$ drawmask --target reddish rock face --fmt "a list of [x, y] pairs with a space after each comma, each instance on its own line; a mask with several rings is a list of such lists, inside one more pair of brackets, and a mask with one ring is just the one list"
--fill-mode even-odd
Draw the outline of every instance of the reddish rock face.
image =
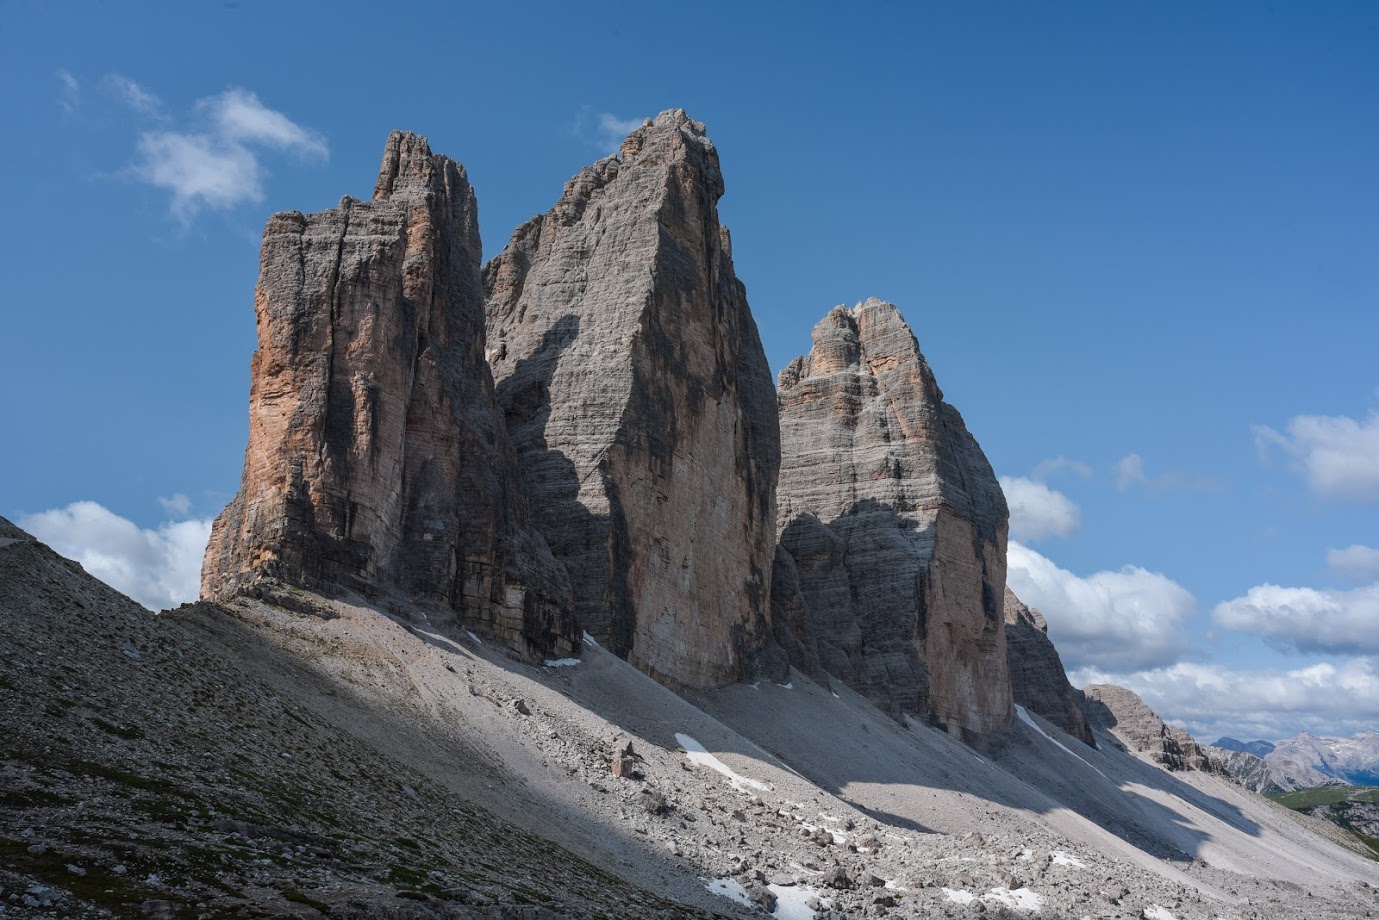
[[1028, 607], [1007, 587], [1004, 597], [1005, 632], [1013, 698], [1015, 702], [1040, 715], [1069, 734], [1096, 748], [1096, 743], [1074, 689], [1069, 683], [1058, 652], [1047, 636], [1047, 623], [1039, 610]]
[[735, 276], [727, 231], [719, 225], [716, 204], [724, 189], [716, 150], [700, 125], [678, 110], [663, 113], [628, 136], [618, 158], [603, 159], [571, 179], [556, 207], [519, 228], [505, 249], [484, 269], [490, 363], [539, 527], [571, 578], [579, 620], [605, 646], [671, 687], [709, 688], [745, 677], [767, 639], [779, 439], [774, 388], [743, 286]]
[[431, 152], [424, 138], [398, 132], [390, 135], [372, 203], [345, 198], [338, 208], [312, 215], [289, 211], [271, 217], [265, 230], [255, 300], [259, 345], [252, 361], [249, 440], [240, 492], [215, 522], [203, 567], [202, 596], [221, 599], [282, 584], [329, 592], [356, 591], [452, 628], [470, 628], [501, 639], [530, 657], [577, 653], [579, 646], [567, 579], [541, 539], [526, 523], [527, 507], [484, 355], [484, 322], [476, 200], [461, 165]]
[[782, 608], [777, 632], [798, 666], [832, 674], [891, 710], [919, 713], [955, 732], [987, 733], [1010, 725], [1014, 717], [1006, 652], [1003, 609], [1008, 510], [992, 469], [956, 410], [946, 403], [909, 327], [893, 305], [873, 299], [852, 308], [836, 307], [815, 327], [813, 349], [781, 372], [779, 384], [782, 462], [778, 494], [780, 545], [794, 564], [776, 566], [781, 575], [772, 591]]
[[1116, 685], [1100, 684], [1086, 686], [1083, 699], [1090, 722], [1115, 734], [1133, 751], [1143, 753], [1170, 771], [1193, 770], [1216, 773], [1223, 772], [1220, 762], [1211, 757], [1208, 751], [1198, 744], [1186, 730], [1166, 723], [1134, 692]]

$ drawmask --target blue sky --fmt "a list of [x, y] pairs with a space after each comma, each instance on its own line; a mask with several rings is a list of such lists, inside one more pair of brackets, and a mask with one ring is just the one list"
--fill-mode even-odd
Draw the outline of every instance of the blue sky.
[[1304, 729], [1341, 733], [1379, 723], [1379, 162], [1379, 8], [1370, 3], [1058, 4], [999, 3], [792, 5], [789, 15], [716, 3], [600, 12], [558, 4], [414, 4], [392, 14], [375, 4], [57, 4], [0, 2], [0, 101], [11, 141], [0, 147], [0, 169], [9, 179], [0, 286], [9, 399], [0, 404], [0, 509], [155, 607], [186, 596], [205, 525], [236, 489], [244, 445], [258, 234], [270, 212], [331, 208], [345, 194], [368, 198], [388, 130], [405, 127], [465, 164], [477, 190], [486, 252], [493, 255], [522, 220], [549, 207], [570, 174], [613, 149], [626, 125], [674, 105], [705, 121], [722, 157], [727, 193], [720, 206], [773, 369], [808, 348], [810, 327], [833, 305], [879, 295], [901, 306], [949, 397], [985, 448], [1015, 506], [1012, 584], [1045, 613], [1076, 678], [1122, 680], [1199, 733], [1280, 737]]

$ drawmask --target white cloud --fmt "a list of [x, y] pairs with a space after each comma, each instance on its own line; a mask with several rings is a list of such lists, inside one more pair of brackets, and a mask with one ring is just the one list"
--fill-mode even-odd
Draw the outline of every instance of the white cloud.
[[1359, 420], [1342, 416], [1296, 416], [1288, 422], [1286, 434], [1265, 426], [1257, 426], [1254, 431], [1261, 458], [1267, 461], [1272, 449], [1276, 447], [1284, 451], [1303, 474], [1310, 489], [1328, 499], [1379, 502], [1379, 412], [1371, 412], [1367, 419]]
[[219, 96], [199, 101], [198, 107], [210, 112], [222, 136], [230, 141], [242, 143], [259, 143], [299, 154], [324, 158], [329, 154], [323, 137], [294, 123], [284, 115], [263, 105], [254, 93], [238, 88], [231, 88]]
[[1080, 577], [1055, 565], [1051, 560], [1015, 541], [1009, 542], [1008, 585], [1026, 603], [1041, 610], [1049, 623], [1050, 634], [1068, 668], [1094, 666], [1110, 670], [1131, 671], [1176, 663], [1188, 649], [1183, 627], [1196, 611], [1196, 601], [1187, 590], [1163, 575], [1135, 566]]
[[1144, 472], [1143, 460], [1141, 456], [1135, 453], [1131, 453], [1119, 460], [1114, 467], [1117, 477], [1117, 485], [1119, 490], [1124, 491], [1137, 484], [1146, 484], [1150, 482]]
[[181, 493], [176, 493], [171, 496], [162, 496], [158, 497], [157, 501], [168, 513], [176, 515], [185, 515], [190, 511], [191, 503], [190, 499], [185, 495]]
[[76, 110], [80, 103], [80, 84], [76, 77], [68, 71], [60, 69], [55, 74], [61, 86], [61, 94], [59, 98], [59, 102], [63, 110], [70, 113]]
[[1244, 740], [1261, 739], [1277, 740], [1306, 730], [1321, 735], [1348, 735], [1379, 722], [1379, 668], [1372, 657], [1355, 657], [1335, 663], [1326, 662], [1288, 670], [1236, 670], [1219, 665], [1185, 662], [1135, 673], [1109, 673], [1092, 668], [1070, 673], [1070, 680], [1079, 687], [1094, 683], [1114, 683], [1136, 691], [1162, 718], [1184, 725], [1202, 742], [1211, 742], [1224, 735]]
[[212, 521], [193, 519], [163, 524], [155, 530], [143, 529], [92, 501], [79, 501], [62, 508], [19, 517], [18, 525], [61, 554], [77, 561], [92, 575], [155, 611], [198, 599], [200, 568]]
[[1379, 583], [1344, 591], [1281, 587], [1270, 583], [1253, 587], [1245, 595], [1219, 604], [1213, 612], [1213, 619], [1222, 627], [1254, 634], [1303, 651], [1352, 652], [1379, 652]]
[[1068, 536], [1076, 532], [1080, 523], [1080, 508], [1065, 495], [1039, 482], [1023, 477], [1001, 477], [999, 481], [1009, 506], [1011, 535], [1019, 539], [1033, 541], [1049, 535]]
[[1112, 465], [1117, 478], [1117, 486], [1120, 491], [1126, 491], [1134, 487], [1142, 487], [1156, 492], [1173, 491], [1208, 492], [1224, 492], [1227, 487], [1223, 481], [1212, 476], [1175, 470], [1152, 476], [1146, 473], [1143, 457], [1137, 453], [1130, 453]]
[[133, 80], [118, 74], [108, 74], [103, 81], [106, 87], [123, 103], [141, 115], [150, 116], [158, 116], [162, 108], [161, 100]]
[[1356, 544], [1343, 549], [1328, 549], [1326, 555], [1327, 565], [1336, 573], [1354, 582], [1364, 582], [1374, 579], [1379, 579], [1379, 549]]
[[172, 193], [171, 210], [182, 221], [187, 222], [203, 207], [228, 208], [244, 202], [262, 201], [265, 171], [257, 148], [269, 147], [305, 157], [324, 158], [329, 154], [323, 137], [292, 122], [286, 116], [263, 105], [253, 93], [233, 87], [222, 94], [200, 100], [195, 108], [205, 126], [196, 130], [164, 130], [143, 132], [138, 139], [139, 158], [132, 173], [143, 181]]
[[1071, 472], [1084, 479], [1091, 479], [1094, 474], [1092, 468], [1084, 462], [1060, 456], [1042, 461], [1033, 470], [1030, 478], [1042, 482], [1047, 480], [1054, 474], [1066, 470]]
[[599, 145], [613, 153], [617, 153], [627, 135], [644, 124], [644, 118], [621, 119], [609, 113], [602, 113], [598, 116], [596, 129]]

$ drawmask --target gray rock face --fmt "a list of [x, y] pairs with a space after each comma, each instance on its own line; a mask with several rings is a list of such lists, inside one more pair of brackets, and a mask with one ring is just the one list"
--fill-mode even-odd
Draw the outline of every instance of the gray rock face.
[[1010, 725], [1013, 715], [1003, 613], [1008, 510], [993, 471], [956, 409], [946, 403], [910, 329], [894, 306], [872, 298], [854, 308], [836, 307], [814, 328], [812, 353], [789, 364], [779, 379], [782, 457], [779, 496], [780, 544], [794, 566], [782, 566], [773, 594], [784, 603], [798, 592], [801, 611], [781, 616], [780, 632], [794, 619], [793, 639], [808, 648], [794, 663], [830, 673], [892, 711], [919, 712], [954, 731], [985, 733]]
[[1240, 785], [1257, 793], [1265, 795], [1292, 790], [1284, 788], [1276, 782], [1266, 761], [1255, 754], [1245, 751], [1207, 745], [1207, 753], [1221, 764], [1223, 772]]
[[1215, 773], [1223, 772], [1221, 765], [1183, 729], [1167, 724], [1133, 692], [1123, 687], [1101, 684], [1084, 687], [1084, 703], [1090, 722], [1114, 733], [1133, 751], [1146, 753], [1156, 762], [1170, 771], [1193, 770]]
[[677, 110], [665, 112], [627, 137], [618, 158], [603, 159], [571, 179], [556, 207], [519, 228], [503, 252], [485, 267], [489, 361], [540, 529], [570, 574], [579, 620], [605, 646], [671, 687], [708, 688], [745, 676], [770, 633], [769, 616], [779, 433], [770, 374], [741, 282], [734, 275], [728, 231], [719, 225], [716, 203], [724, 191], [717, 154], [701, 125]]
[[1057, 651], [1047, 635], [1047, 623], [1040, 612], [1025, 605], [1008, 587], [1004, 596], [1005, 634], [1012, 693], [1015, 702], [1040, 715], [1069, 734], [1096, 748], [1096, 743], [1074, 689], [1069, 683]]
[[484, 356], [483, 292], [479, 275], [480, 245], [475, 197], [461, 166], [430, 151], [424, 138], [397, 132], [390, 135], [372, 203], [345, 198], [338, 208], [313, 215], [285, 211], [270, 218], [264, 233], [255, 303], [259, 343], [252, 364], [249, 441], [240, 491], [215, 523], [203, 566], [202, 595], [211, 599], [270, 589], [278, 583], [325, 591], [354, 590], [403, 605], [415, 602], [439, 625], [477, 629], [531, 656], [577, 654], [579, 646], [566, 577], [526, 518], [526, 504]]

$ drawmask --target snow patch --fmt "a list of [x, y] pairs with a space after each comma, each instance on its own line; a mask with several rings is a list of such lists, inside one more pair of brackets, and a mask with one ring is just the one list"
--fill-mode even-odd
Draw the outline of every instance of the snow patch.
[[770, 791], [772, 787], [769, 784], [741, 776], [710, 753], [696, 739], [681, 733], [675, 733], [676, 740], [685, 751], [688, 759], [693, 763], [707, 767], [727, 777], [733, 786], [738, 789], [749, 788], [761, 791]]
[[544, 660], [544, 666], [548, 668], [574, 666], [580, 664], [580, 659], [574, 658], [563, 658], [565, 659]]
[[1086, 764], [1101, 775], [1101, 771], [1089, 763], [1084, 759], [1048, 734], [1033, 720], [1023, 706], [1016, 703], [1015, 707], [1017, 714], [1022, 721], [1035, 730], [1038, 734], [1063, 751]]
[[1076, 857], [1062, 851], [1053, 851], [1051, 854], [1051, 860], [1053, 865], [1072, 866], [1078, 868], [1085, 868], [1085, 863]]
[[1176, 917], [1170, 911], [1163, 907], [1158, 905], [1152, 905], [1144, 910], [1143, 915], [1146, 920], [1176, 920]]
[[1042, 898], [1036, 893], [1026, 888], [1020, 888], [1012, 890], [1004, 887], [997, 887], [992, 889], [981, 899], [988, 902], [993, 901], [1007, 907], [1021, 911], [1034, 912], [1039, 911], [1042, 905]]
[[723, 878], [721, 879], [701, 879], [705, 884], [706, 888], [712, 893], [735, 901], [745, 906], [752, 907], [752, 902], [741, 884], [731, 878]]
[[966, 905], [971, 903], [976, 900], [976, 896], [969, 892], [961, 890], [954, 890], [944, 887], [942, 890], [947, 900], [954, 903]]
[[777, 684], [777, 686], [783, 689], [789, 690], [793, 690], [793, 681], [782, 684]]
[[807, 906], [809, 901], [814, 898], [819, 898], [819, 903], [826, 907], [833, 906], [830, 901], [821, 897], [820, 889], [807, 886], [783, 886], [771, 884], [766, 887], [777, 897], [776, 908], [772, 915], [777, 920], [813, 920], [816, 912]]
[[582, 637], [584, 644], [597, 648], [601, 648], [598, 642], [586, 631], [584, 631]]
[[467, 635], [475, 644], [482, 646], [483, 644], [480, 638], [473, 632], [469, 630], [465, 630]]

